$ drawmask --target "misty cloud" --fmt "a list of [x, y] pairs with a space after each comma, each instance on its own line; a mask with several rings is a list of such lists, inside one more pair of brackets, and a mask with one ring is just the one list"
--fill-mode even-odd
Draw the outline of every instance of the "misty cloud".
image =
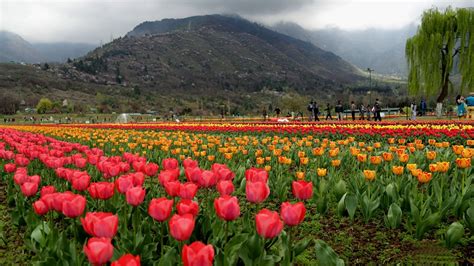
[[275, 15], [299, 10], [309, 5], [316, 3], [314, 0], [166, 0], [165, 3], [181, 6], [186, 6], [194, 8], [198, 10], [212, 10], [217, 11], [220, 13], [233, 13], [243, 15], [262, 15], [273, 14]]
[[349, 30], [373, 27], [380, 28], [400, 28], [419, 19], [423, 10], [434, 6], [445, 7], [450, 4], [455, 7], [462, 6], [472, 6], [472, 0], [449, 1], [437, 0], [402, 0], [398, 1], [390, 0], [354, 0], [350, 1], [334, 0], [0, 0], [0, 30], [7, 30], [18, 34], [31, 42], [45, 42], [60, 41], [97, 43], [110, 41], [111, 37], [122, 36], [142, 22], [160, 20], [164, 18], [178, 18], [199, 15], [224, 13], [235, 14], [254, 21], [270, 25], [282, 21], [294, 22], [308, 29], [313, 29], [331, 26]]

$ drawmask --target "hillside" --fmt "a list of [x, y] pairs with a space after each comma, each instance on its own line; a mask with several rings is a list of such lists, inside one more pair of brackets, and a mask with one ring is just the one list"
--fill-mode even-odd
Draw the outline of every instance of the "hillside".
[[85, 57], [75, 60], [66, 76], [75, 79], [86, 80], [103, 84], [125, 84], [160, 92], [173, 90], [206, 92], [227, 90], [240, 91], [258, 91], [266, 87], [277, 89], [288, 87], [301, 91], [321, 92], [331, 90], [360, 80], [359, 70], [332, 53], [323, 50], [309, 43], [273, 31], [259, 25], [240, 18], [216, 15], [211, 15], [177, 19], [167, 19], [160, 21], [142, 23], [125, 36], [94, 50]]
[[0, 31], [0, 62], [8, 62], [12, 61], [16, 62], [33, 63], [44, 61], [45, 59], [31, 44], [22, 38], [18, 35], [11, 32], [5, 31]]
[[322, 48], [332, 52], [340, 56], [345, 60], [363, 69], [371, 68], [382, 74], [395, 75], [404, 77], [407, 73], [407, 69], [405, 57], [405, 45], [406, 39], [416, 33], [416, 26], [412, 24], [399, 29], [372, 29], [347, 31], [336, 28], [331, 28], [315, 30], [307, 30], [294, 23], [285, 22], [276, 24], [271, 28], [277, 31], [302, 40], [310, 42]]
[[14, 33], [6, 31], [0, 31], [0, 62], [32, 63], [56, 62], [61, 63], [66, 62], [68, 58], [74, 58], [85, 55], [90, 51], [94, 49], [97, 45], [82, 43], [55, 42], [47, 43], [31, 43]]

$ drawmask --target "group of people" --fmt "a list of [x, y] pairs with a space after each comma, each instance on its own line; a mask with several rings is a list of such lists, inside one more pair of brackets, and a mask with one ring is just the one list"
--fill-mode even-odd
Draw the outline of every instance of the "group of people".
[[471, 92], [468, 97], [464, 98], [462, 95], [458, 95], [456, 98], [457, 114], [459, 118], [462, 118], [466, 116], [467, 112], [467, 107], [474, 107], [474, 92]]
[[[377, 98], [375, 102], [372, 106], [369, 104], [365, 106], [362, 102], [360, 105], [356, 105], [354, 101], [351, 101], [350, 108], [352, 119], [354, 122], [356, 119], [356, 113], [359, 112], [359, 120], [366, 120], [370, 121], [373, 114], [373, 119], [376, 121], [381, 121], [381, 102]], [[319, 106], [313, 99], [308, 105], [307, 109], [310, 113], [310, 121], [320, 121], [319, 117], [320, 113]], [[335, 105], [334, 110], [337, 116], [337, 120], [343, 120], [344, 107], [339, 99]], [[325, 120], [333, 120], [331, 113], [332, 108], [329, 102], [324, 109], [326, 113]]]

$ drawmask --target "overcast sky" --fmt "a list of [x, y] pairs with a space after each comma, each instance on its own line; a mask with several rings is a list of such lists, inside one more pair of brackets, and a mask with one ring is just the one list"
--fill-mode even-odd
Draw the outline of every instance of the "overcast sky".
[[474, 6], [474, 0], [465, 1], [413, 0], [392, 1], [388, 0], [354, 0], [350, 1], [334, 0], [61, 0], [0, 0], [0, 30], [6, 30], [14, 32], [31, 42], [42, 42], [59, 41], [95, 43], [108, 42], [112, 36], [117, 37], [125, 34], [138, 24], [144, 21], [151, 21], [166, 18], [176, 18], [206, 14], [227, 13], [238, 14], [251, 20], [267, 24], [271, 24], [281, 21], [288, 21], [295, 22], [309, 29], [329, 27], [337, 27], [349, 30], [371, 28], [399, 28], [419, 20], [423, 10], [434, 6], [443, 8], [449, 5], [456, 7]]

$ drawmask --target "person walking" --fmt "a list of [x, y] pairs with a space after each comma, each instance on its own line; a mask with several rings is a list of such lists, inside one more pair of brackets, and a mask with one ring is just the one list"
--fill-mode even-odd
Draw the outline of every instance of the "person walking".
[[278, 118], [279, 118], [281, 111], [281, 109], [277, 107], [274, 109], [277, 119]]
[[367, 114], [367, 120], [370, 121], [371, 119], [371, 114], [372, 106], [371, 108], [370, 104], [367, 104], [366, 110]]
[[326, 113], [327, 113], [326, 116], [325, 120], [332, 120], [331, 111], [331, 107], [329, 103], [327, 103], [327, 105], [325, 109]]
[[460, 119], [466, 115], [466, 110], [465, 106], [464, 97], [460, 95], [459, 94], [456, 98], [457, 110], [457, 114]]
[[337, 114], [337, 120], [340, 121], [342, 120], [342, 116], [343, 108], [342, 104], [340, 100], [339, 99], [335, 107], [335, 111]]
[[351, 107], [352, 120], [355, 121], [356, 107], [356, 103], [355, 105], [354, 101], [351, 101], [351, 105], [350, 109]]
[[381, 121], [381, 101], [380, 103], [379, 99], [376, 99], [374, 106], [374, 111], [375, 121]]
[[360, 115], [359, 120], [363, 120], [365, 119], [364, 117], [366, 110], [366, 109], [363, 103], [361, 103], [359, 107], [359, 111]]
[[310, 116], [309, 121], [314, 121], [312, 120], [316, 121], [316, 116], [317, 118], [316, 111], [316, 106], [314, 101], [312, 99], [307, 108], [307, 109], [310, 113]]
[[420, 103], [421, 115], [422, 116], [424, 116], [426, 114], [427, 106], [426, 102], [423, 98]]
[[411, 105], [411, 110], [412, 116], [411, 120], [414, 120], [412, 121], [416, 120], [417, 110], [417, 106], [415, 102], [412, 102]]

